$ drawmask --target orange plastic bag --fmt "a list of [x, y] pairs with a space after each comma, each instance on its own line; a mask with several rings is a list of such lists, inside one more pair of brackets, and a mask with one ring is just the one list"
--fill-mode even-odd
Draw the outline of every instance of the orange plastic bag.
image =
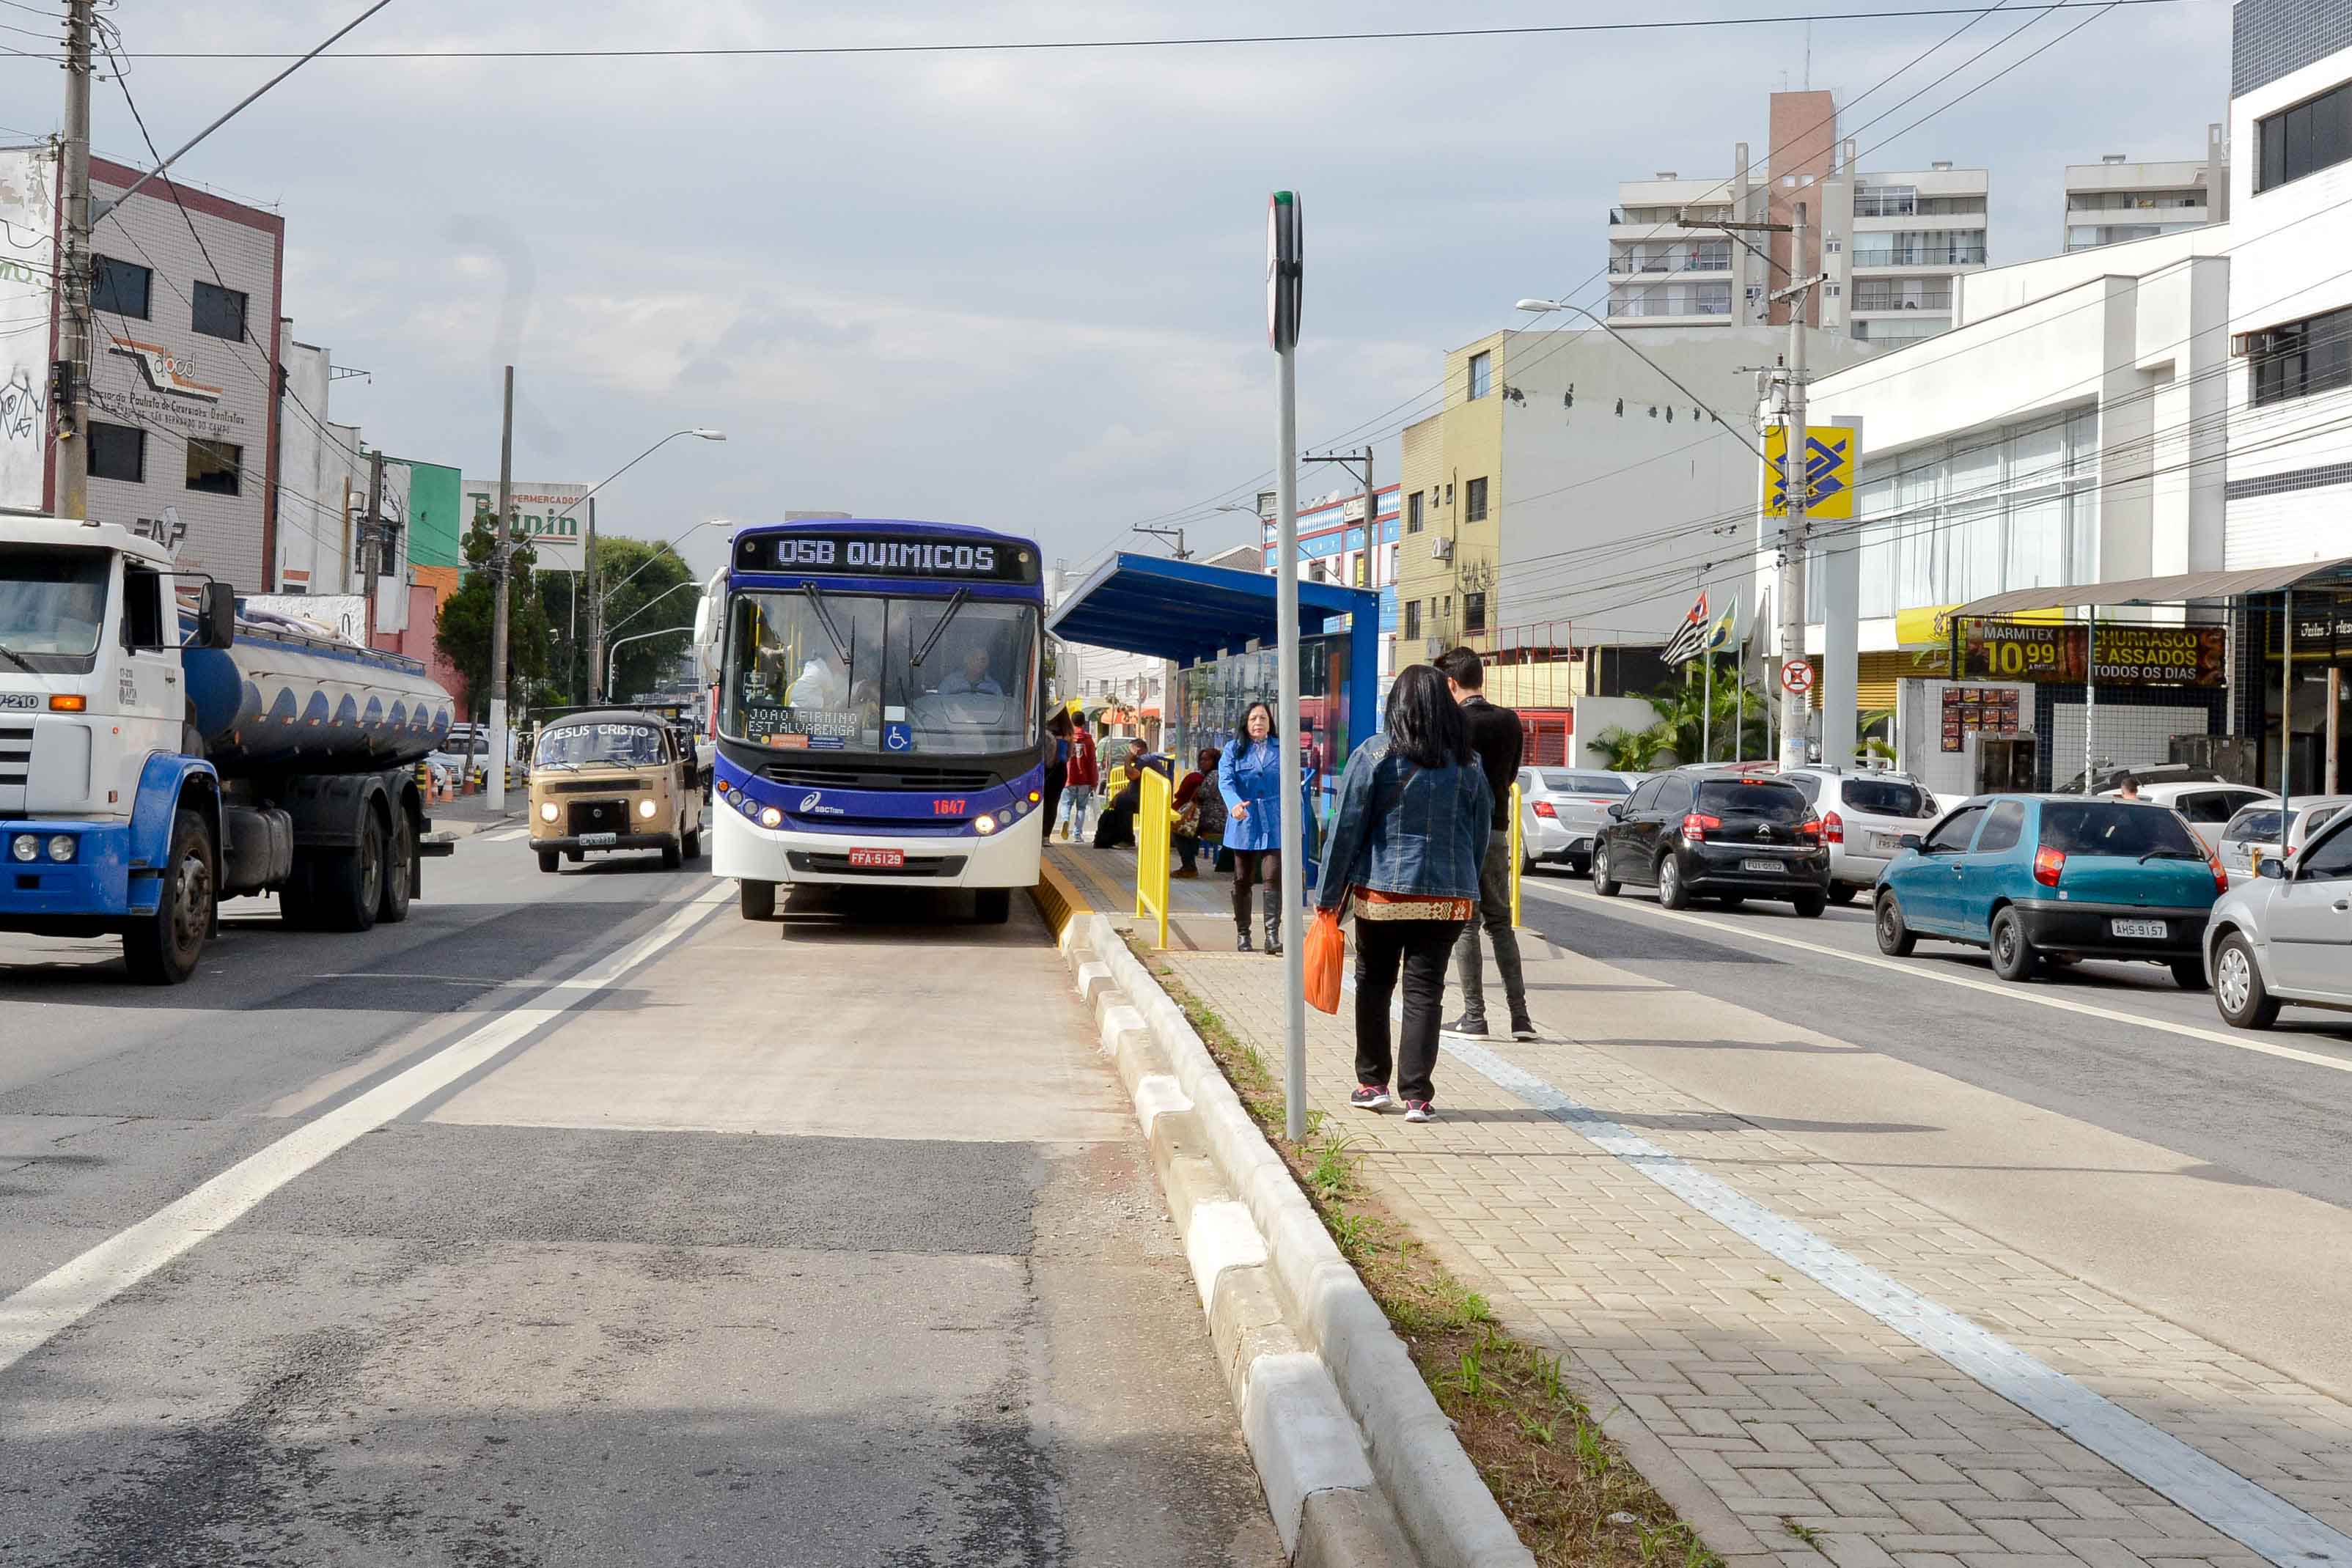
[[1305, 996], [1309, 1005], [1328, 1014], [1339, 1012], [1346, 941], [1336, 910], [1318, 910], [1307, 934], [1303, 953]]

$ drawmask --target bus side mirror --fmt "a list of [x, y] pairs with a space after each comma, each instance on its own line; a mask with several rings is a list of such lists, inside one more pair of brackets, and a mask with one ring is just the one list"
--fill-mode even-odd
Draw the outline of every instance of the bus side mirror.
[[209, 581], [203, 585], [196, 621], [194, 647], [210, 650], [226, 650], [233, 644], [236, 612], [234, 590], [230, 583]]

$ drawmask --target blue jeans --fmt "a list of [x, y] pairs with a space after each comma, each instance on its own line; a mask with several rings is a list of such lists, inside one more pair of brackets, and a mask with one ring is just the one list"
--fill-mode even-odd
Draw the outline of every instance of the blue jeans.
[[1065, 787], [1057, 821], [1067, 829], [1072, 841], [1081, 841], [1086, 837], [1087, 814], [1094, 802], [1094, 790], [1090, 786], [1073, 785]]

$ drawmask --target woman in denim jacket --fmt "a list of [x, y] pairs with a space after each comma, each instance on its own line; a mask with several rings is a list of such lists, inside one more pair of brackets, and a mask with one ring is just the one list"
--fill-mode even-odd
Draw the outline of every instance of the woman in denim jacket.
[[[1384, 730], [1354, 751], [1340, 779], [1338, 808], [1324, 852], [1317, 907], [1334, 911], [1352, 896], [1356, 915], [1357, 1089], [1349, 1103], [1376, 1112], [1391, 1103], [1387, 1085], [1393, 1067], [1409, 1121], [1433, 1121], [1433, 1073], [1447, 962], [1453, 945], [1475, 912], [1481, 863], [1492, 814], [1492, 794], [1444, 676], [1423, 664], [1399, 673], [1388, 699]], [[1390, 1007], [1402, 967], [1404, 992], [1402, 1060], [1391, 1053]]]

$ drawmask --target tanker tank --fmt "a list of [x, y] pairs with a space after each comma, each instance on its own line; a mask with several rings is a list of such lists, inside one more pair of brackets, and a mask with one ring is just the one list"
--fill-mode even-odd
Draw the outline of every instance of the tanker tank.
[[205, 755], [226, 779], [290, 773], [326, 774], [373, 772], [418, 761], [442, 743], [450, 727], [454, 700], [417, 660], [343, 641], [281, 616], [238, 614], [231, 647], [215, 650], [187, 648], [183, 653], [193, 725], [205, 742]]

